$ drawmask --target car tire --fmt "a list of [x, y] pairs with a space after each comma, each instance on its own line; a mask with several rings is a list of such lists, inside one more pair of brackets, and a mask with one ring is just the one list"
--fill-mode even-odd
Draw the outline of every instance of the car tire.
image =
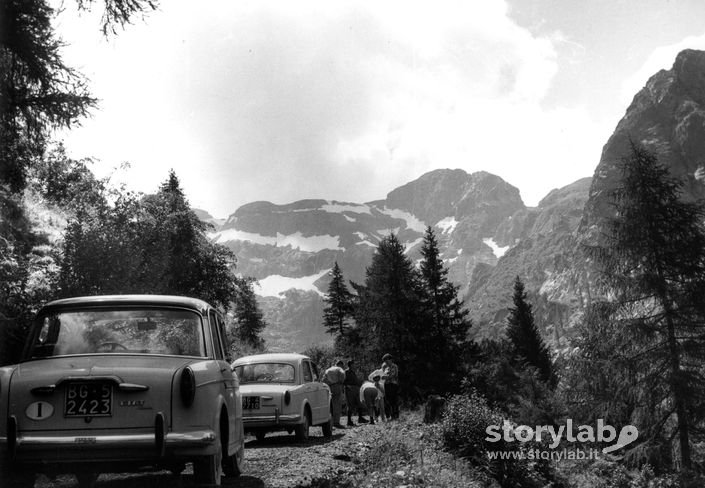
[[331, 438], [333, 434], [333, 426], [332, 417], [329, 417], [328, 421], [321, 426], [322, 428], [322, 433], [324, 438]]
[[309, 437], [310, 419], [310, 415], [307, 409], [304, 414], [302, 423], [295, 426], [295, 437], [297, 441], [306, 441]]
[[196, 459], [193, 464], [195, 481], [197, 485], [216, 486], [220, 486], [223, 473], [222, 459], [223, 460], [222, 446], [219, 438], [216, 443], [217, 451], [215, 454]]

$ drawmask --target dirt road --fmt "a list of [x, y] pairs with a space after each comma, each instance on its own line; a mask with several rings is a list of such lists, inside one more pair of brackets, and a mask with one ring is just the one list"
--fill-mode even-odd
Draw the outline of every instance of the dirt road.
[[[266, 488], [307, 487], [313, 479], [332, 476], [352, 469], [351, 453], [370, 448], [368, 440], [381, 425], [364, 425], [342, 430], [335, 430], [332, 438], [324, 440], [320, 428], [311, 428], [311, 437], [306, 442], [296, 442], [293, 435], [282, 433], [269, 434], [261, 443], [248, 436], [246, 443], [246, 463], [242, 475], [235, 479], [223, 478], [223, 486], [227, 488]], [[190, 465], [180, 477], [175, 477], [168, 472], [132, 474], [103, 474], [97, 479], [96, 488], [189, 488], [194, 486]], [[74, 476], [61, 476], [52, 481], [40, 475], [34, 488], [76, 488], [78, 484]]]

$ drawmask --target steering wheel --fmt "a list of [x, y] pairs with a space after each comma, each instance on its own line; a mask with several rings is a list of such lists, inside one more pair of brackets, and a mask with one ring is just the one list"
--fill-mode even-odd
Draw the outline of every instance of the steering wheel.
[[270, 381], [274, 379], [274, 375], [271, 373], [263, 373], [258, 376], [256, 380], [259, 381]]
[[[110, 341], [101, 343], [97, 346], [97, 350], [104, 352], [114, 352], [118, 350], [128, 350], [128, 348], [119, 342], [114, 342]], [[102, 350], [105, 349], [105, 351]]]

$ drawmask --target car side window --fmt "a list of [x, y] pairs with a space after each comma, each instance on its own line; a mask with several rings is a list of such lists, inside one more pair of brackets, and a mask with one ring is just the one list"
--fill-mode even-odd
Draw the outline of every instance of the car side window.
[[220, 335], [218, 332], [217, 317], [216, 312], [210, 309], [209, 313], [210, 331], [214, 348], [214, 357], [219, 360], [224, 359], [224, 355], [223, 346]]
[[225, 326], [223, 318], [220, 314], [216, 314], [217, 322], [217, 330], [224, 350], [225, 358], [229, 363], [231, 361], [231, 357], [230, 350], [227, 338], [227, 335], [225, 331]]
[[308, 361], [304, 361], [303, 364], [303, 376], [304, 382], [308, 383], [313, 381], [313, 375], [311, 369], [310, 362]]
[[313, 381], [318, 381], [321, 379], [320, 378], [316, 364], [312, 362], [310, 362], [311, 369], [312, 371]]

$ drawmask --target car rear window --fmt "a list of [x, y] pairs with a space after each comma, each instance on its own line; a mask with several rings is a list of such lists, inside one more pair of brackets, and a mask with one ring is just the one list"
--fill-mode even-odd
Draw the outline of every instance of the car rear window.
[[203, 327], [200, 315], [193, 311], [155, 308], [143, 309], [97, 309], [60, 312], [39, 317], [29, 350], [29, 358], [33, 359], [60, 356], [82, 354], [161, 354], [183, 356], [205, 356]]
[[270, 383], [295, 383], [295, 370], [293, 365], [286, 363], [276, 363], [263, 363], [239, 365], [235, 367], [235, 371], [239, 379], [241, 384]]

